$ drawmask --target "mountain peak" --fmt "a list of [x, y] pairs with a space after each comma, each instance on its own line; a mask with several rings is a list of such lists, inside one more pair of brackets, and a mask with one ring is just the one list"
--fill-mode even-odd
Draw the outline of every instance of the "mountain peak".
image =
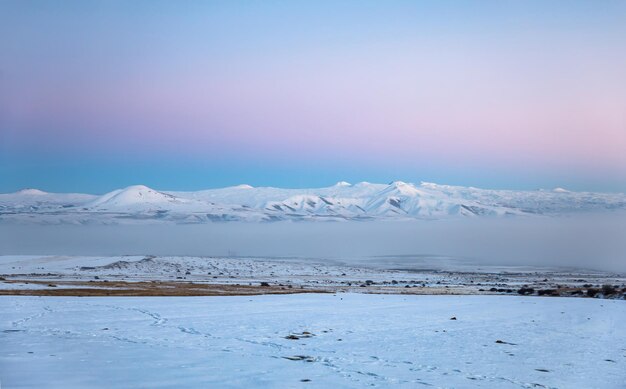
[[103, 195], [87, 206], [105, 209], [125, 208], [137, 206], [152, 206], [161, 205], [169, 203], [180, 202], [178, 198], [172, 195], [157, 191], [144, 185], [134, 185], [122, 189], [113, 191]]
[[152, 191], [156, 192], [156, 190], [153, 190], [153, 189], [141, 184], [139, 185], [132, 185], [122, 189], [122, 191], [127, 192], [133, 192], [148, 191]]
[[42, 191], [38, 189], [30, 188], [25, 188], [15, 192], [16, 194], [27, 195], [45, 195], [49, 193]]
[[401, 181], [392, 181], [389, 185], [385, 191], [388, 193], [397, 193], [403, 195], [410, 196], [414, 196], [419, 195], [423, 193], [412, 184]]
[[348, 187], [353, 185], [348, 182], [344, 181], [339, 181], [333, 186], [338, 187]]

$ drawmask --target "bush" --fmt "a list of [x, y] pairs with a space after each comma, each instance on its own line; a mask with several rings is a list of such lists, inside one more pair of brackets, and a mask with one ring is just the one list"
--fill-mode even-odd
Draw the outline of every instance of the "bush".
[[602, 293], [606, 296], [615, 294], [617, 291], [614, 286], [607, 284], [602, 286]]
[[521, 287], [517, 292], [518, 294], [523, 295], [529, 295], [534, 293], [535, 292], [533, 288]]

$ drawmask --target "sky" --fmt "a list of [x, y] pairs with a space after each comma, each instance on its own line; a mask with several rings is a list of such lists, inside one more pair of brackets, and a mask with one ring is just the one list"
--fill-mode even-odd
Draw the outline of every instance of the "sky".
[[151, 1], [52, 1], [6, 0], [0, 1], [0, 193], [32, 186], [46, 191], [99, 193], [138, 183], [165, 190], [195, 190], [247, 183], [256, 186], [305, 187], [329, 186], [340, 180], [355, 182], [423, 181], [493, 188], [529, 189], [563, 187], [574, 190], [626, 192], [626, 2], [620, 1]]

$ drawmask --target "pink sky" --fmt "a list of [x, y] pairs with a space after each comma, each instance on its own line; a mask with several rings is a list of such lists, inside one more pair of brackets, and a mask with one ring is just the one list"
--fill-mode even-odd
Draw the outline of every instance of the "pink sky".
[[528, 2], [525, 6], [478, 3], [468, 8], [437, 2], [411, 5], [401, 2], [384, 7], [374, 3], [342, 5], [328, 13], [329, 4], [295, 7], [195, 4], [188, 9], [139, 10], [130, 14], [113, 5], [96, 10], [71, 9], [48, 12], [10, 5], [0, 32], [13, 37], [0, 44], [1, 79], [0, 108], [5, 145], [12, 150], [43, 148], [54, 154], [88, 149], [96, 153], [123, 153], [132, 148], [137, 154], [194, 155], [201, 159], [209, 154], [236, 161], [240, 157], [300, 161], [331, 159], [382, 165], [393, 158], [417, 166], [425, 159], [443, 165], [508, 166], [517, 169], [600, 171], [626, 178], [626, 34], [624, 6], [614, 2], [591, 8], [588, 3]]

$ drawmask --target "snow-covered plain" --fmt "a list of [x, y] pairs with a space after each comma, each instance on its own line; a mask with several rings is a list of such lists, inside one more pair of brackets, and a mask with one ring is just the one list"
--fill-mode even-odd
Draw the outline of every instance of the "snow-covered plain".
[[427, 183], [415, 184], [396, 181], [389, 184], [377, 184], [362, 182], [354, 185], [344, 182], [326, 188], [306, 189], [287, 189], [267, 187], [255, 188], [247, 185], [191, 192], [169, 192], [155, 190], [142, 185], [135, 185], [99, 196], [86, 194], [53, 194], [34, 189], [29, 189], [7, 194], [0, 194], [0, 221], [8, 222], [85, 224], [92, 223], [112, 224], [146, 222], [202, 223], [220, 221], [256, 221], [305, 220], [328, 221], [386, 219], [436, 219], [454, 217], [563, 215], [571, 213], [626, 210], [626, 196], [622, 194], [573, 192], [563, 189], [527, 191], [492, 190]]
[[489, 296], [407, 296], [340, 293], [326, 294], [271, 296], [171, 298], [114, 298], [0, 297], [0, 376], [3, 388], [239, 388], [243, 387], [286, 388], [303, 387], [336, 388], [388, 387], [489, 388], [624, 388], [626, 381], [626, 304], [622, 301], [590, 299]]
[[149, 282], [172, 282], [182, 285], [188, 284], [237, 285], [258, 286], [263, 282], [275, 287], [336, 292], [439, 294], [478, 294], [501, 293], [516, 294], [520, 287], [533, 288], [537, 294], [540, 290], [561, 289], [578, 290], [582, 293], [591, 288], [599, 291], [603, 285], [612, 285], [620, 292], [610, 298], [620, 298], [626, 290], [626, 274], [579, 269], [520, 266], [471, 266], [460, 261], [440, 258], [423, 261], [413, 258], [412, 262], [380, 262], [366, 264], [357, 262], [347, 263], [322, 259], [282, 258], [265, 258], [261, 257], [245, 258], [161, 256], [13, 256], [0, 256], [0, 294], [9, 290], [62, 290], [79, 286], [93, 288], [109, 288], [104, 281], [120, 283]]

